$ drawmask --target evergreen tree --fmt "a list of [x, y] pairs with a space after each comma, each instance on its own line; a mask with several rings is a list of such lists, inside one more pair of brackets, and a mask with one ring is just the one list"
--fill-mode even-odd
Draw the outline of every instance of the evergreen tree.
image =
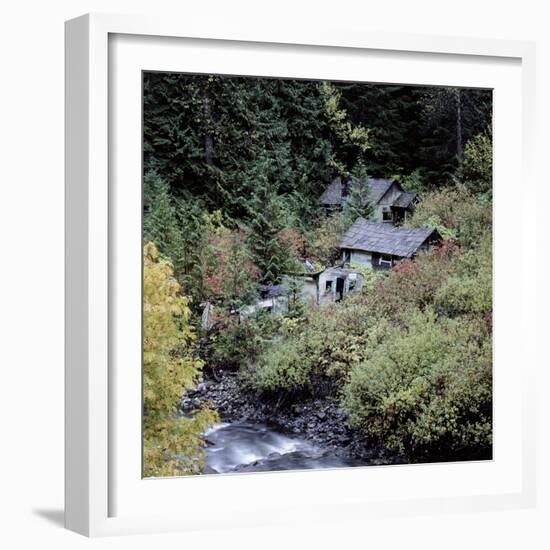
[[371, 187], [369, 183], [369, 178], [365, 167], [363, 163], [359, 162], [356, 169], [356, 178], [353, 184], [349, 186], [349, 192], [343, 204], [343, 214], [346, 226], [350, 226], [360, 217], [370, 219], [374, 214], [374, 205], [371, 196]]
[[307, 312], [307, 308], [303, 296], [303, 291], [304, 283], [302, 279], [298, 277], [289, 277], [287, 284], [286, 294], [288, 301], [288, 316], [292, 319], [301, 319], [305, 317]]
[[421, 133], [418, 150], [418, 159], [423, 168], [423, 173], [432, 184], [440, 185], [452, 182], [455, 177], [462, 178], [464, 165], [464, 144], [487, 127], [492, 115], [492, 92], [488, 90], [449, 88], [426, 88], [421, 99], [423, 105]]
[[143, 205], [144, 207], [143, 230], [145, 241], [154, 243], [160, 253], [172, 262], [177, 275], [181, 274], [182, 260], [182, 239], [177, 217], [176, 210], [168, 185], [161, 179], [157, 173], [152, 171], [147, 174], [144, 179]]
[[354, 124], [362, 125], [369, 128], [370, 148], [363, 154], [363, 160], [369, 167], [372, 177], [388, 177], [392, 175], [406, 174], [412, 172], [418, 166], [417, 153], [419, 134], [419, 122], [423, 108], [419, 101], [424, 88], [408, 86], [359, 83], [334, 83], [335, 88], [341, 93], [341, 104]]
[[190, 197], [178, 197], [175, 201], [176, 213], [180, 236], [180, 246], [178, 280], [187, 294], [193, 298], [193, 303], [198, 304], [204, 299], [204, 289], [203, 280], [209, 252], [208, 243], [208, 230], [204, 222], [204, 205], [199, 201]]
[[234, 231], [231, 236], [227, 254], [227, 260], [225, 268], [224, 285], [223, 284], [226, 303], [231, 310], [236, 310], [242, 306], [250, 303], [258, 297], [255, 291], [256, 285], [256, 280], [259, 276], [258, 269], [252, 262], [250, 253], [246, 246], [244, 233], [241, 231]]
[[264, 156], [255, 163], [249, 176], [255, 183], [255, 191], [247, 206], [249, 218], [250, 238], [249, 238], [253, 261], [261, 271], [261, 282], [267, 284], [273, 284], [277, 282], [287, 267], [288, 255], [284, 241], [279, 237], [283, 227], [280, 203], [276, 191], [265, 176], [270, 173], [270, 166], [273, 162]]
[[341, 93], [341, 105], [353, 124], [368, 127], [371, 147], [362, 156], [373, 177], [406, 177], [416, 173], [420, 176], [420, 180], [432, 186], [451, 182], [452, 178], [460, 175], [464, 144], [490, 124], [492, 111], [492, 94], [491, 90], [447, 88], [356, 83], [333, 83], [334, 87]]
[[331, 175], [327, 160], [330, 154], [329, 127], [323, 115], [324, 103], [317, 82], [304, 81], [164, 73], [144, 73], [144, 161], [147, 170], [155, 168], [166, 180], [175, 195], [184, 192], [203, 199], [208, 210], [222, 208], [230, 218], [239, 219], [246, 216], [246, 206], [240, 198], [253, 192], [245, 176], [258, 157], [265, 152], [273, 161], [273, 173], [268, 176], [278, 187], [280, 193], [297, 198], [291, 202], [299, 211], [299, 216], [304, 216], [314, 208], [316, 200], [330, 180]]

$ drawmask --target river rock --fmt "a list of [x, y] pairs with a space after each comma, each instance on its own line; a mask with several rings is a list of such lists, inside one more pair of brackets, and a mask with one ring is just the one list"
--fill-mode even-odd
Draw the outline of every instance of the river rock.
[[[260, 394], [242, 390], [237, 373], [226, 371], [219, 371], [214, 378], [206, 375], [196, 388], [183, 397], [180, 404], [180, 409], [185, 415], [205, 403], [209, 403], [212, 409], [217, 410], [223, 423], [246, 422], [252, 424], [263, 424], [276, 431], [314, 442], [315, 446], [322, 449], [329, 449], [333, 457], [336, 453], [344, 460], [355, 460], [364, 457], [368, 448], [364, 435], [350, 430], [347, 425], [347, 416], [335, 398], [329, 397], [302, 400], [280, 405]], [[288, 463], [291, 457], [285, 457], [284, 464]], [[372, 458], [376, 454], [371, 451]]]

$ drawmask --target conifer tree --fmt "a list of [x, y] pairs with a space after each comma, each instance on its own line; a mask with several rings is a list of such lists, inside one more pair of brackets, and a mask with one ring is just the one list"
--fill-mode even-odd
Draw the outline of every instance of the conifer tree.
[[439, 185], [443, 183], [451, 183], [455, 177], [462, 177], [464, 153], [464, 144], [474, 136], [485, 129], [491, 119], [492, 107], [492, 94], [490, 90], [447, 88], [427, 88], [423, 94], [421, 100], [423, 107], [418, 148], [418, 161], [423, 167], [423, 172], [430, 181]]
[[181, 251], [182, 247], [182, 240], [175, 207], [168, 185], [164, 182], [156, 172], [152, 171], [144, 177], [144, 210], [143, 229], [145, 241], [154, 243], [160, 253], [172, 262], [177, 275], [180, 274], [182, 263]]
[[347, 227], [351, 226], [359, 217], [370, 219], [374, 213], [374, 205], [371, 198], [371, 187], [369, 183], [369, 178], [365, 167], [363, 163], [359, 160], [356, 170], [356, 178], [349, 189], [349, 193], [343, 205], [343, 214]]
[[209, 252], [208, 245], [208, 232], [204, 222], [204, 205], [199, 201], [190, 197], [178, 197], [175, 201], [176, 212], [180, 236], [180, 261], [178, 273], [178, 280], [181, 284], [186, 294], [193, 298], [193, 303], [198, 304], [204, 299], [203, 279]]
[[280, 204], [276, 191], [270, 184], [266, 175], [270, 173], [270, 167], [273, 162], [264, 156], [256, 162], [248, 177], [255, 181], [255, 191], [247, 206], [248, 214], [248, 222], [250, 230], [250, 247], [254, 263], [261, 270], [261, 282], [267, 284], [275, 284], [286, 269], [288, 260], [288, 253], [284, 241], [279, 237], [283, 227]]
[[146, 170], [155, 169], [161, 174], [175, 195], [184, 192], [203, 199], [208, 210], [222, 208], [230, 218], [237, 219], [246, 217], [246, 206], [240, 198], [248, 195], [254, 190], [247, 186], [246, 174], [262, 152], [266, 152], [273, 161], [274, 171], [269, 177], [277, 185], [281, 194], [294, 197], [292, 204], [300, 210], [300, 215], [313, 210], [318, 198], [330, 180], [331, 175], [327, 159], [331, 150], [329, 126], [324, 116], [324, 101], [317, 82], [288, 80], [165, 73], [144, 73], [144, 161]]

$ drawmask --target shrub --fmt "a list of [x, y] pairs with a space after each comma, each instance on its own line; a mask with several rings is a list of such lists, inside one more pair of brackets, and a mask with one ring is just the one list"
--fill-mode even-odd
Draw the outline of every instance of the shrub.
[[472, 194], [464, 185], [458, 184], [452, 188], [446, 188], [424, 195], [417, 206], [409, 225], [415, 227], [428, 226], [438, 230], [443, 236], [455, 241], [458, 245], [470, 248], [474, 247], [479, 243], [480, 237], [492, 228], [492, 205]]
[[253, 377], [253, 385], [259, 390], [272, 393], [278, 392], [311, 394], [326, 391], [343, 382], [346, 378], [352, 365], [358, 363], [363, 357], [366, 341], [365, 337], [366, 329], [373, 321], [367, 307], [349, 300], [344, 307], [336, 304], [311, 311], [306, 321], [289, 333], [287, 337], [275, 342], [258, 358]]
[[368, 267], [363, 264], [355, 262], [351, 262], [351, 268], [361, 274], [363, 278], [362, 292], [369, 293], [373, 291], [375, 287], [377, 282], [385, 277], [385, 273], [380, 271], [375, 271]]
[[446, 241], [429, 253], [422, 253], [414, 260], [405, 260], [396, 265], [387, 276], [376, 281], [374, 287], [374, 292], [369, 294], [365, 298], [374, 314], [387, 317], [396, 320], [411, 308], [423, 309], [428, 306], [433, 305], [436, 294], [438, 290], [456, 270], [455, 259], [461, 250], [451, 242]]
[[254, 299], [256, 282], [260, 276], [260, 272], [257, 266], [251, 261], [251, 255], [246, 243], [247, 239], [245, 233], [240, 230], [226, 230], [208, 234], [208, 249], [209, 261], [204, 269], [203, 284], [206, 298], [219, 303], [231, 309], [235, 309], [244, 304], [249, 303]]
[[462, 314], [490, 315], [492, 311], [492, 266], [491, 235], [487, 232], [480, 240], [480, 244], [478, 248], [466, 252], [457, 256], [454, 261], [456, 272], [437, 290], [434, 300], [435, 306], [439, 312], [449, 316], [454, 316]]
[[281, 331], [285, 319], [281, 316], [274, 315], [269, 312], [260, 310], [253, 316], [243, 320], [237, 315], [224, 312], [219, 316], [215, 329], [208, 335], [207, 348], [208, 364], [215, 370], [237, 370], [240, 366], [244, 366], [253, 361], [270, 345], [272, 341]]
[[271, 393], [278, 392], [296, 392], [304, 389], [310, 382], [312, 363], [300, 355], [300, 346], [297, 341], [293, 341], [277, 345], [261, 358], [261, 366], [256, 372], [254, 384], [257, 388], [265, 392]]
[[466, 144], [464, 152], [464, 177], [467, 187], [476, 193], [483, 194], [489, 198], [492, 196], [492, 173], [493, 153], [491, 129], [490, 128], [485, 131], [478, 134], [469, 140]]
[[349, 382], [344, 389], [343, 404], [352, 426], [363, 431], [372, 443], [391, 453], [397, 453], [416, 459], [454, 459], [475, 454], [485, 458], [490, 455], [492, 415], [491, 341], [481, 324], [472, 320], [437, 318], [432, 310], [411, 312], [404, 326], [392, 324], [383, 318], [369, 332], [369, 351], [365, 360], [352, 369]]

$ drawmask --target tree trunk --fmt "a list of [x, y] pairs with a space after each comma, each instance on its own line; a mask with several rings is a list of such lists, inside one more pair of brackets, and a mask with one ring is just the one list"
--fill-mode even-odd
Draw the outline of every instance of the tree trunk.
[[208, 88], [205, 88], [203, 99], [203, 111], [204, 133], [204, 151], [205, 161], [208, 166], [212, 166], [214, 163], [214, 143], [211, 128], [211, 100]]
[[461, 90], [457, 88], [455, 91], [456, 115], [456, 139], [457, 153], [458, 171], [459, 177], [462, 177], [463, 172], [464, 156], [463, 144], [462, 129], [462, 115], [461, 94]]

